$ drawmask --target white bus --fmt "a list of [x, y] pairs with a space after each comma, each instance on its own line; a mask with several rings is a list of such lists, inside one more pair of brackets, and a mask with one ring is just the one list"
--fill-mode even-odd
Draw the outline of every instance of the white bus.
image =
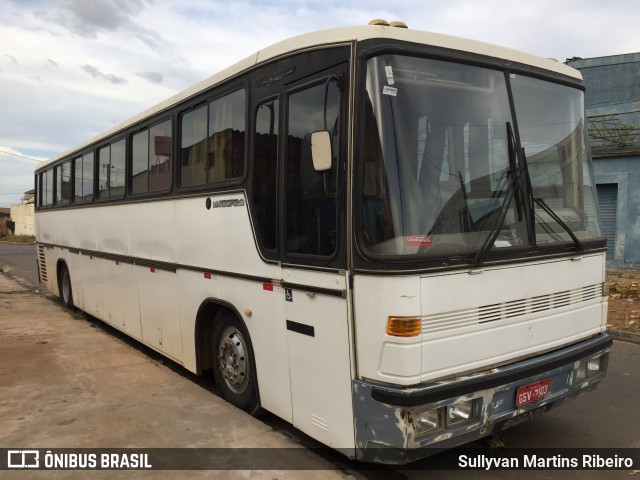
[[40, 279], [67, 305], [76, 307], [122, 331], [199, 375], [211, 371], [224, 399], [249, 412], [266, 409], [323, 443], [365, 461], [404, 462], [447, 448], [496, 433], [595, 388], [605, 375], [612, 341], [606, 332], [605, 239], [600, 235], [589, 153], [586, 146], [581, 74], [563, 64], [492, 45], [380, 23], [375, 25], [327, 30], [304, 35], [274, 45], [38, 167], [36, 173], [37, 207], [36, 220]]

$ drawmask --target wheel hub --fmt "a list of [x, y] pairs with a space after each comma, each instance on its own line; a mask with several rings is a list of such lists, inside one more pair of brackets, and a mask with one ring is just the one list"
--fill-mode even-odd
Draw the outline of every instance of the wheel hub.
[[248, 383], [248, 365], [245, 342], [240, 332], [234, 327], [227, 327], [223, 332], [218, 349], [218, 353], [219, 367], [223, 378], [228, 388], [233, 392], [237, 394], [241, 394], [246, 390]]

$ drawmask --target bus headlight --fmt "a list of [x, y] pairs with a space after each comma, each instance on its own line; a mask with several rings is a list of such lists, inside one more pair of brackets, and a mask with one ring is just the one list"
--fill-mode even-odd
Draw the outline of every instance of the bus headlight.
[[581, 362], [576, 371], [575, 376], [575, 383], [579, 383], [583, 381], [587, 378], [587, 368], [585, 364], [586, 363]]
[[597, 356], [597, 357], [590, 359], [587, 361], [581, 361], [575, 373], [575, 384], [579, 383], [585, 380], [590, 377], [597, 375], [601, 371], [602, 365], [602, 356]]
[[475, 400], [469, 400], [463, 402], [452, 404], [447, 407], [447, 425], [453, 425], [468, 421], [473, 420], [475, 413]]
[[443, 426], [443, 408], [436, 408], [436, 409], [420, 412], [414, 415], [413, 426], [416, 438], [421, 437], [438, 430]]
[[587, 377], [593, 376], [600, 372], [601, 368], [601, 364], [602, 356], [598, 356], [598, 357], [593, 358], [588, 361], [586, 367], [586, 371]]
[[450, 405], [421, 411], [419, 410], [412, 410], [410, 418], [413, 426], [414, 434], [416, 439], [442, 431], [446, 431], [447, 428], [456, 426], [474, 421], [478, 417], [480, 399], [474, 399], [472, 400], [460, 401]]

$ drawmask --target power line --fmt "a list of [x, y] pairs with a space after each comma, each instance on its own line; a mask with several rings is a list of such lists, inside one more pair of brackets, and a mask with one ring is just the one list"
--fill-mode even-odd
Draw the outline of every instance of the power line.
[[0, 153], [2, 153], [14, 156], [19, 157], [33, 161], [40, 163], [38, 162], [42, 161], [31, 157], [26, 156], [2, 150], [0, 150]]
[[[29, 165], [17, 159], [4, 158], [0, 158], [0, 162], [6, 163], [10, 163], [16, 165], [28, 166]], [[33, 164], [31, 168], [35, 168], [34, 169], [38, 166]]]

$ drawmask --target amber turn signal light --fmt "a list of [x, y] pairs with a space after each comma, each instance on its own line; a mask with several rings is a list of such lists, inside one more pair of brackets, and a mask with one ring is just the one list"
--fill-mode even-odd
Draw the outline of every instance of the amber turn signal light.
[[404, 337], [413, 337], [421, 334], [421, 317], [388, 317], [387, 329], [386, 333], [391, 336]]

